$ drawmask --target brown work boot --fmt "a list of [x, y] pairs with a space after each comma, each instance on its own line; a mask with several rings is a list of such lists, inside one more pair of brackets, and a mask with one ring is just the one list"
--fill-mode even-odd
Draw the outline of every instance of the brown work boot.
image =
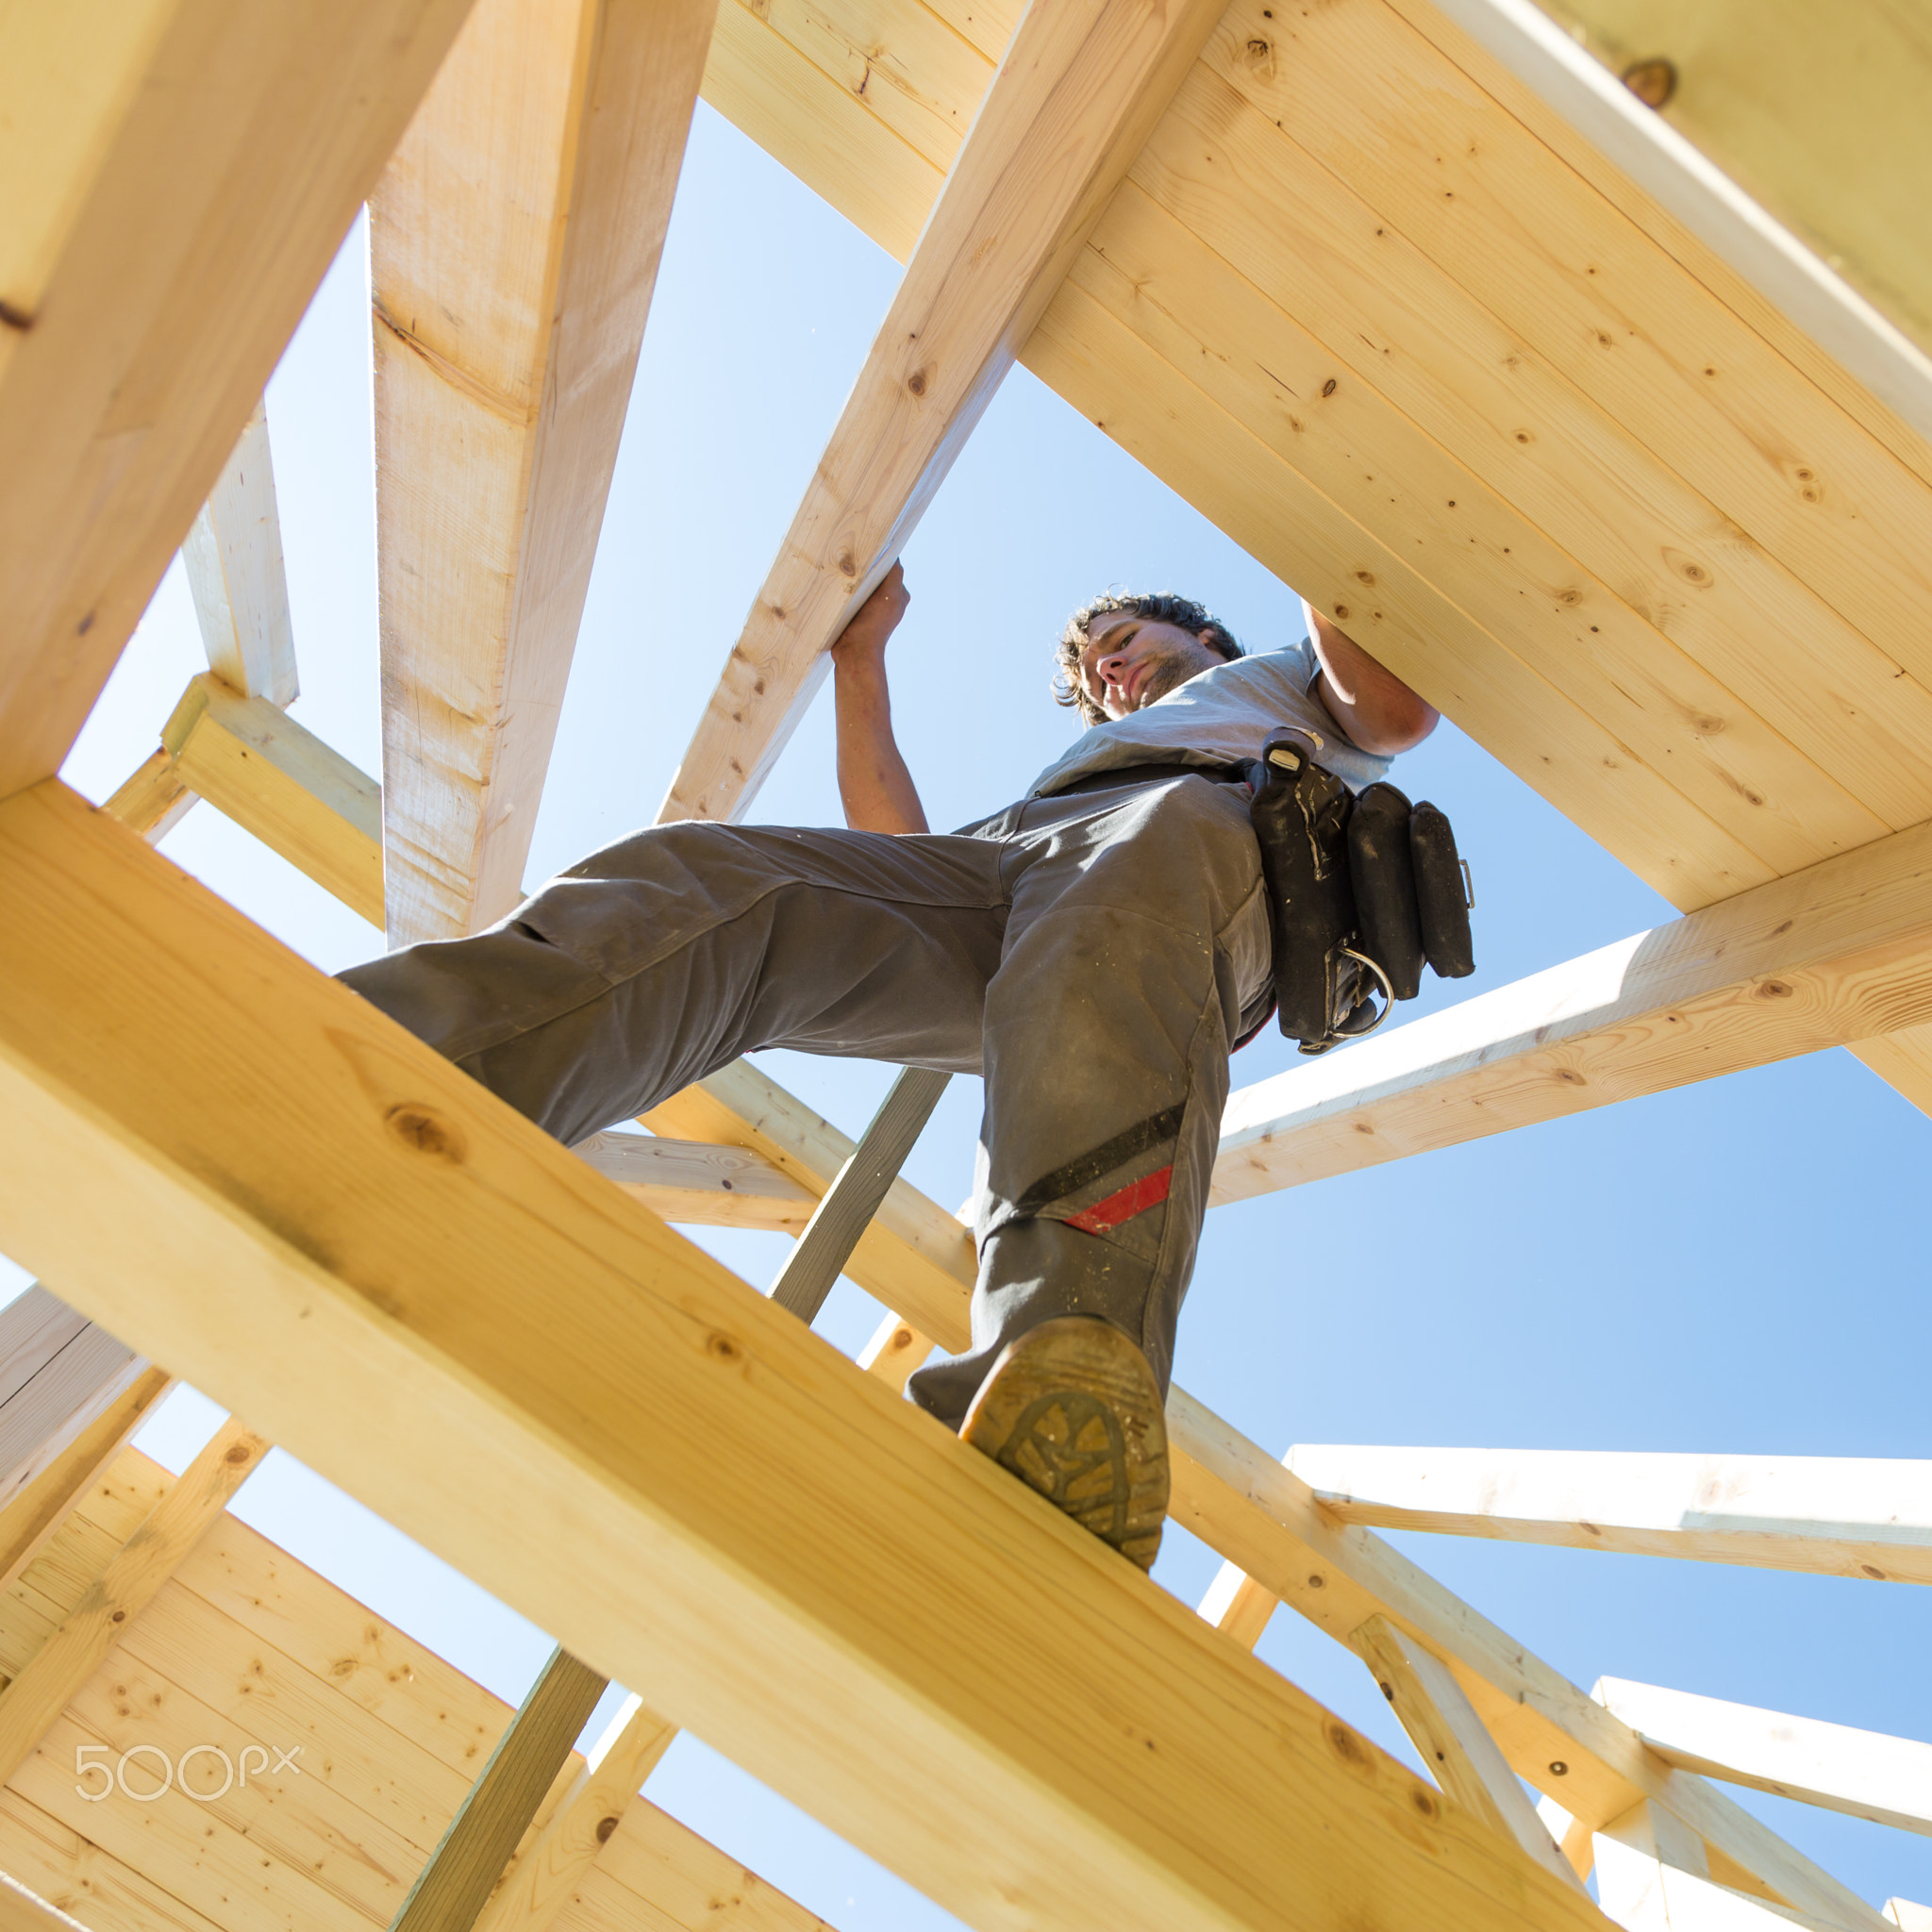
[[1017, 1475], [1082, 1526], [1148, 1571], [1158, 1551], [1169, 1496], [1170, 1475], [1162, 1401], [1152, 1369], [1142, 1352], [1124, 1332], [1097, 1317], [1069, 1316], [1043, 1323], [1007, 1346], [978, 1391], [961, 1426], [962, 1439]]

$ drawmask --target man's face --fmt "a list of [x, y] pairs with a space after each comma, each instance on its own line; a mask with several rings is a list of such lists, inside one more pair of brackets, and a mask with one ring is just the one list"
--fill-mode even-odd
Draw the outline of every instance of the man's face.
[[1115, 609], [1093, 617], [1088, 627], [1089, 641], [1078, 661], [1080, 690], [1111, 720], [1118, 720], [1155, 702], [1202, 672], [1225, 660], [1205, 638], [1174, 625]]

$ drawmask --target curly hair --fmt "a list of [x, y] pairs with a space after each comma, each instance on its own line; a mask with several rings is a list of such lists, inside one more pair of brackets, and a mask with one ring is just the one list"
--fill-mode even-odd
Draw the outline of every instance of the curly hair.
[[1077, 708], [1088, 726], [1107, 722], [1105, 711], [1087, 695], [1079, 682], [1079, 661], [1090, 641], [1089, 627], [1094, 617], [1117, 610], [1173, 625], [1197, 635], [1207, 633], [1206, 641], [1229, 662], [1244, 654], [1238, 639], [1199, 602], [1170, 592], [1099, 594], [1075, 611], [1067, 621], [1056, 647], [1051, 687], [1057, 705]]

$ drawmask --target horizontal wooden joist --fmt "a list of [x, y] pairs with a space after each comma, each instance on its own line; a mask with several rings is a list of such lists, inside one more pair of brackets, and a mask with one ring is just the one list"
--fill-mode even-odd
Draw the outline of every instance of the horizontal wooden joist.
[[899, 554], [1222, 11], [1223, 0], [1084, 0], [1028, 8], [985, 95], [841, 418], [673, 783], [659, 820], [739, 817], [745, 810], [830, 664], [826, 652]]
[[1871, 1579], [1932, 1583], [1932, 1461], [1705, 1456], [1674, 1454], [1296, 1445], [1284, 1459], [1329, 1514], [1347, 1523], [1588, 1549], [1637, 1553]]
[[162, 742], [180, 782], [236, 822], [380, 929], [384, 916], [383, 799], [378, 785], [267, 698], [241, 695], [211, 673], [194, 677], [163, 729]]
[[574, 1152], [667, 1222], [747, 1227], [798, 1234], [809, 1220], [818, 1196], [757, 1152], [702, 1141], [643, 1136], [630, 1133], [602, 1133], [575, 1145]]
[[[1557, 1797], [1589, 1845], [1589, 1833], [1651, 1795], [1700, 1835], [1732, 1884], [1818, 1910], [1840, 1925], [1872, 1928], [1878, 1922], [1854, 1894], [1698, 1777], [1673, 1771], [1644, 1748], [1635, 1732], [1371, 1531], [1341, 1523], [1318, 1504], [1308, 1485], [1178, 1387], [1170, 1392], [1167, 1422], [1174, 1456], [1174, 1518], [1230, 1561], [1203, 1613], [1252, 1646], [1275, 1601], [1285, 1602], [1344, 1644], [1373, 1616], [1383, 1615], [1448, 1663], [1517, 1775]], [[971, 1233], [958, 1219], [900, 1179], [846, 1271], [862, 1288], [912, 1318], [946, 1348], [968, 1344], [967, 1305], [976, 1270]], [[810, 1189], [822, 1190], [851, 1153], [855, 1142], [755, 1068], [741, 1060], [652, 1110], [646, 1125], [758, 1152]]]
[[141, 0], [109, 15], [57, 5], [9, 16], [0, 76], [0, 115], [9, 184], [0, 242], [0, 605], [8, 615], [0, 660], [0, 796], [56, 771], [235, 443], [286, 341], [467, 12], [470, 0], [340, 0], [326, 7], [236, 8], [229, 0]]
[[1212, 1198], [1230, 1202], [1920, 1024], [1932, 1017], [1932, 824], [1895, 834], [1658, 928], [1398, 1028], [1236, 1093], [1224, 1115]]
[[0, 806], [0, 887], [13, 914], [0, 939], [0, 1241], [80, 1307], [235, 1409], [275, 1417], [278, 1441], [541, 1625], [972, 1924], [1050, 1928], [1155, 1922], [1175, 1929], [1310, 1928], [1352, 1918], [1493, 1932], [1596, 1925], [1590, 1904], [1401, 1769], [999, 1470], [695, 1249], [428, 1048], [302, 961], [56, 782]]
[[1920, 1834], [1932, 1836], [1932, 1744], [1622, 1679], [1603, 1678], [1591, 1695], [1641, 1733], [1649, 1748], [1671, 1763], [1718, 1778]]

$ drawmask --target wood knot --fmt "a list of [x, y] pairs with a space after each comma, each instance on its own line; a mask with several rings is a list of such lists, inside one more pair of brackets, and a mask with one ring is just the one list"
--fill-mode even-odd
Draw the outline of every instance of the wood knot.
[[1346, 620], [1349, 615], [1349, 608], [1344, 604], [1338, 603], [1333, 608], [1334, 613], [1338, 620]]
[[1324, 1735], [1333, 1749], [1346, 1761], [1352, 1764], [1365, 1764], [1370, 1760], [1362, 1741], [1351, 1728], [1338, 1720], [1331, 1719], [1324, 1727]]
[[705, 1347], [708, 1354], [719, 1361], [728, 1363], [736, 1362], [742, 1357], [743, 1349], [736, 1340], [721, 1332], [714, 1331], [707, 1337]]
[[858, 567], [852, 556], [847, 552], [838, 558], [838, 567], [841, 575], [850, 579], [858, 577]]
[[923, 369], [915, 372], [908, 378], [907, 387], [910, 393], [916, 397], [923, 396], [925, 392], [927, 385], [927, 375]]
[[1635, 61], [1624, 69], [1621, 77], [1631, 93], [1653, 110], [1661, 109], [1674, 95], [1678, 75], [1674, 62], [1663, 57], [1652, 57]]
[[387, 1131], [410, 1149], [454, 1164], [459, 1164], [464, 1155], [464, 1141], [458, 1129], [427, 1108], [417, 1103], [404, 1103], [391, 1108], [384, 1118]]
[[1357, 570], [1355, 574], [1357, 580], [1366, 586], [1373, 587], [1375, 581], [1372, 573], [1365, 570]]
[[1307, 1588], [1314, 1590], [1320, 1590], [1325, 1588], [1325, 1579], [1323, 1574], [1317, 1573], [1309, 1574], [1307, 1578]]
[[599, 1844], [606, 1843], [618, 1826], [620, 1820], [616, 1815], [602, 1817], [598, 1822], [595, 1834]]
[[231, 1465], [240, 1465], [251, 1459], [253, 1452], [246, 1444], [239, 1442], [230, 1446], [225, 1453], [224, 1459]]
[[1324, 381], [1321, 392], [1324, 397], [1331, 396], [1336, 392], [1338, 385], [1336, 378], [1330, 377]]
[[1769, 999], [1780, 999], [1791, 997], [1794, 990], [1787, 983], [1774, 979], [1761, 982], [1757, 990], [1758, 996]]
[[1411, 1789], [1410, 1796], [1412, 1805], [1419, 1814], [1427, 1819], [1434, 1820], [1440, 1815], [1440, 1804], [1435, 1795], [1424, 1787], [1419, 1785]]

